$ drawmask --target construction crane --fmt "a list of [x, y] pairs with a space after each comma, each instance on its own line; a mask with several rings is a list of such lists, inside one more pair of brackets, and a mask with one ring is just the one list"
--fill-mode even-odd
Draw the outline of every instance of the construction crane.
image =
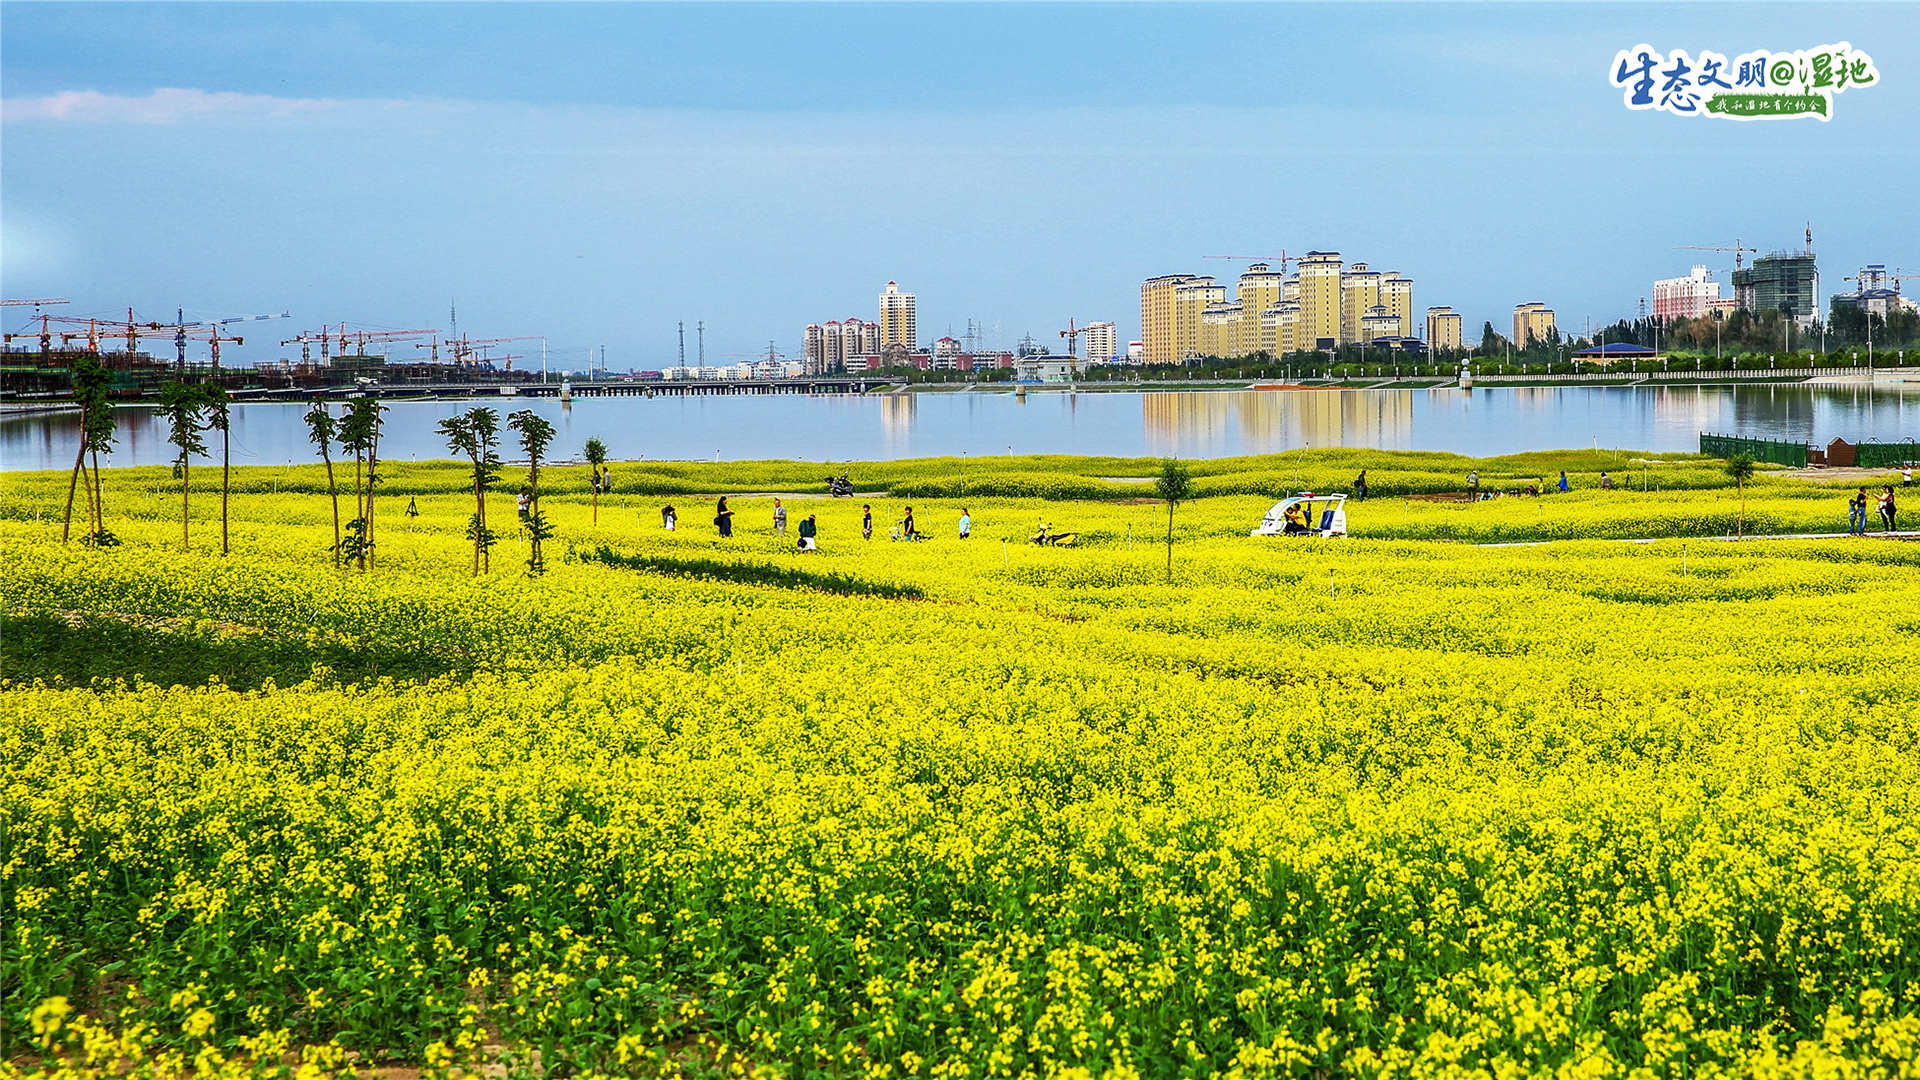
[[173, 329], [177, 352], [176, 365], [179, 372], [184, 373], [186, 364], [185, 348], [188, 337], [199, 337], [206, 334], [211, 342], [213, 365], [217, 371], [219, 364], [218, 345], [221, 340], [234, 341], [237, 345], [243, 339], [233, 336], [221, 338], [218, 328], [235, 323], [273, 320], [290, 317], [290, 312], [190, 321], [185, 320], [183, 309], [177, 309], [176, 322], [170, 325], [151, 324], [150, 329]]
[[[542, 340], [542, 335], [528, 335], [473, 339], [463, 335], [459, 337], [450, 337], [446, 342], [452, 363], [458, 366], [473, 366], [496, 359], [512, 360], [518, 357], [489, 358], [481, 354], [486, 346], [514, 341]], [[438, 354], [438, 340], [430, 344], [416, 344], [414, 348], [432, 348], [437, 360]]]
[[1070, 318], [1068, 328], [1058, 332], [1060, 336], [1067, 340], [1069, 358], [1076, 356], [1077, 337], [1086, 331], [1086, 327], [1076, 327], [1074, 319]]
[[1298, 261], [1298, 257], [1290, 256], [1283, 248], [1279, 256], [1251, 255], [1204, 255], [1203, 258], [1233, 260], [1231, 261], [1277, 263], [1281, 266], [1282, 274], [1286, 273], [1288, 262]]
[[62, 298], [36, 298], [34, 299], [10, 299], [0, 300], [0, 306], [25, 306], [30, 305], [38, 308], [44, 306], [69, 304], [69, 300]]
[[[58, 334], [64, 347], [83, 337], [87, 342], [87, 352], [98, 355], [102, 337], [126, 336], [128, 356], [137, 352], [138, 340], [142, 330], [155, 330], [155, 324], [138, 322], [132, 309], [128, 309], [126, 320], [56, 316], [42, 312], [37, 316], [42, 324], [38, 335], [42, 353], [50, 352], [54, 333], [51, 329], [51, 322], [60, 322], [77, 328], [70, 331], [63, 331]], [[7, 344], [20, 335], [11, 333], [4, 336]], [[86, 327], [83, 332], [77, 327]]]
[[1736, 257], [1735, 269], [1736, 273], [1743, 268], [1743, 253], [1758, 253], [1758, 249], [1745, 248], [1741, 244], [1740, 240], [1736, 238], [1733, 247], [1719, 246], [1676, 246], [1674, 250], [1703, 250], [1719, 252], [1734, 252]]
[[304, 331], [295, 337], [279, 342], [283, 346], [299, 343], [302, 347], [302, 364], [311, 363], [311, 345], [316, 342], [320, 344], [322, 362], [330, 361], [332, 343], [338, 342], [337, 356], [346, 356], [349, 339], [355, 343], [358, 355], [365, 355], [368, 344], [401, 342], [427, 336], [433, 339], [429, 346], [434, 349], [434, 360], [438, 359], [438, 335], [442, 332], [436, 329], [374, 330], [349, 330], [344, 322], [336, 327], [324, 325], [317, 331]]

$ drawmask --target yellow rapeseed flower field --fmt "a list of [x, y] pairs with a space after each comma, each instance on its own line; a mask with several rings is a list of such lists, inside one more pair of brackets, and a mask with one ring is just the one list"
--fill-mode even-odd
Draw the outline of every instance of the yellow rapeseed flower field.
[[[1920, 1077], [1920, 546], [1886, 538], [1725, 542], [1740, 501], [1701, 460], [1652, 460], [1610, 492], [1582, 454], [1509, 463], [1500, 484], [1574, 464], [1574, 493], [1469, 504], [1382, 498], [1351, 504], [1348, 540], [1248, 538], [1273, 496], [1293, 487], [1345, 485], [1358, 464], [1395, 496], [1453, 486], [1454, 462], [1330, 451], [1306, 459], [1195, 464], [1197, 498], [1176, 509], [1169, 581], [1166, 514], [1134, 463], [1040, 459], [874, 464], [877, 496], [829, 500], [788, 466], [621, 466], [594, 522], [583, 469], [546, 470], [547, 573], [528, 577], [507, 474], [494, 498], [493, 572], [469, 574], [471, 495], [452, 464], [394, 465], [382, 490], [373, 570], [333, 569], [331, 512], [315, 468], [239, 470], [228, 558], [218, 555], [218, 492], [197, 487], [190, 552], [180, 552], [179, 488], [159, 469], [107, 473], [107, 521], [124, 544], [99, 551], [58, 540], [64, 476], [11, 474], [0, 497], [4, 1008], [5, 1076], [316, 1077], [399, 1065], [439, 1074], [985, 1078]], [[1844, 493], [1763, 476], [1748, 494], [1748, 531], [1843, 531]], [[1074, 549], [1024, 543], [1043, 522], [1081, 536]], [[718, 491], [735, 491], [732, 539], [710, 524]], [[887, 539], [909, 503], [926, 541]], [[820, 552], [793, 549], [806, 516], [817, 516]]]

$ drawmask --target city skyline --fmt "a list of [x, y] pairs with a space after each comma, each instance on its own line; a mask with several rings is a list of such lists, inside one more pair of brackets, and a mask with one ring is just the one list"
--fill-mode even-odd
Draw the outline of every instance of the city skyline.
[[[1765, 252], [1798, 250], [1809, 220], [1823, 273], [1820, 308], [1858, 266], [1920, 262], [1884, 231], [1888, 202], [1842, 191], [1861, 177], [1908, 175], [1920, 160], [1920, 94], [1904, 75], [1920, 38], [1912, 8], [1774, 5], [1733, 8], [1396, 6], [1385, 30], [1377, 8], [1156, 6], [413, 6], [9, 5], [0, 10], [5, 294], [71, 297], [69, 313], [294, 312], [235, 354], [240, 363], [284, 356], [271, 343], [324, 323], [439, 327], [451, 298], [477, 334], [548, 334], [558, 364], [605, 344], [609, 367], [659, 368], [673, 361], [676, 323], [704, 320], [714, 355], [803, 349], [796, 330], [896, 279], [918, 293], [918, 345], [977, 320], [1007, 349], [1026, 333], [1050, 342], [1070, 319], [1116, 321], [1119, 342], [1137, 339], [1138, 282], [1172, 270], [1238, 276], [1256, 258], [1210, 267], [1201, 258], [1226, 252], [1346, 251], [1419, 281], [1422, 300], [1460, 313], [1469, 340], [1528, 300], [1556, 309], [1563, 333], [1633, 315], [1652, 284], [1704, 263], [1730, 283], [1731, 258], [1674, 249], [1741, 241]], [[1642, 42], [1697, 49], [1800, 48], [1842, 39], [1877, 57], [1884, 85], [1849, 96], [1830, 122], [1724, 123], [1626, 111], [1603, 69], [1616, 50]], [[1106, 59], [1070, 84], [1021, 78], [1061, 40], [1084, 42]], [[869, 64], [807, 65], [851, 35], [871, 43]], [[966, 57], [963, 75], [926, 79], [948, 53]]]

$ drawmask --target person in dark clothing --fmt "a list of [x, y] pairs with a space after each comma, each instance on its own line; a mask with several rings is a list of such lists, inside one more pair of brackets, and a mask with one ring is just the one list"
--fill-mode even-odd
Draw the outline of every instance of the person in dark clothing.
[[915, 539], [916, 534], [913, 513], [911, 506], [906, 506], [904, 512], [904, 516], [901, 523], [902, 538], [909, 540]]
[[1889, 485], [1884, 487], [1878, 505], [1879, 514], [1883, 522], [1884, 531], [1890, 533], [1897, 530], [1896, 519], [1897, 510], [1895, 493], [1893, 487]]
[[798, 546], [801, 551], [810, 551], [817, 550], [817, 528], [815, 515], [810, 514], [799, 523], [798, 530]]
[[873, 524], [870, 504], [863, 505], [862, 530], [864, 540], [871, 540], [873, 528]]
[[1355, 488], [1356, 496], [1359, 501], [1364, 501], [1367, 497], [1367, 489], [1366, 470], [1362, 469], [1355, 482]]
[[734, 513], [728, 508], [726, 497], [721, 497], [718, 501], [716, 516], [714, 520], [720, 536], [724, 538], [731, 536], [731, 519]]

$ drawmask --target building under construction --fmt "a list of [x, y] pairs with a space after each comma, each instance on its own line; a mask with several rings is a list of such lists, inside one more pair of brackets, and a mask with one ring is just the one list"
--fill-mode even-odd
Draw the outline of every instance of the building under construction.
[[1736, 306], [1741, 310], [1757, 315], [1764, 312], [1782, 312], [1806, 326], [1819, 315], [1819, 278], [1814, 255], [1807, 251], [1802, 253], [1778, 252], [1757, 258], [1750, 267], [1734, 271], [1733, 280]]

